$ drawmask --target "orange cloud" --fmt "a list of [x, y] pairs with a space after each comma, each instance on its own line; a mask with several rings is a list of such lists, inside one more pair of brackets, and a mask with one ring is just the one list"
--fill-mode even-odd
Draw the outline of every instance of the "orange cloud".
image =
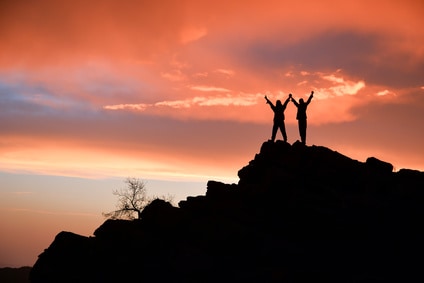
[[104, 109], [109, 110], [132, 110], [143, 111], [147, 109], [148, 105], [146, 104], [119, 104], [115, 105], [111, 105], [103, 106]]
[[365, 81], [361, 80], [357, 82], [351, 81], [346, 81], [343, 77], [339, 77], [333, 74], [327, 75], [322, 76], [323, 79], [331, 82], [334, 85], [326, 89], [320, 89], [318, 98], [322, 98], [325, 96], [329, 97], [334, 96], [356, 95], [359, 91], [365, 87]]
[[190, 89], [198, 91], [207, 92], [229, 92], [231, 91], [225, 88], [210, 86], [191, 86]]
[[207, 35], [207, 29], [205, 28], [201, 28], [191, 27], [189, 28], [183, 29], [181, 33], [181, 42], [184, 44], [186, 44], [190, 42], [198, 40], [203, 37]]

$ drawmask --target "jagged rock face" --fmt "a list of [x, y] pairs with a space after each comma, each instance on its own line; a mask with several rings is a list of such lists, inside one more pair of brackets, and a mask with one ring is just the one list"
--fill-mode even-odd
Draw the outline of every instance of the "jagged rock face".
[[52, 244], [39, 258], [32, 270], [30, 282], [278, 282], [387, 282], [391, 281], [402, 282], [424, 278], [419, 260], [424, 251], [422, 225], [424, 213], [424, 173], [406, 168], [394, 173], [392, 164], [370, 157], [365, 163], [357, 161], [324, 147], [295, 144], [265, 142], [253, 160], [238, 172], [240, 179], [239, 184], [225, 184], [213, 181], [208, 182], [206, 195], [190, 197], [175, 207], [161, 200], [153, 201], [143, 212], [142, 219], [133, 221], [108, 220], [96, 230], [93, 237], [87, 238], [67, 232], [60, 233]]

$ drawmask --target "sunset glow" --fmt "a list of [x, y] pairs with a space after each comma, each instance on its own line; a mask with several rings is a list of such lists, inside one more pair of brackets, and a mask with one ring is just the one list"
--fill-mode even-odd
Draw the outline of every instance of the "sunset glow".
[[[316, 93], [308, 109], [308, 145], [324, 146], [363, 162], [370, 155], [389, 162], [398, 170], [402, 168], [424, 170], [424, 47], [424, 2], [417, 0], [393, 1], [214, 1], [174, 0], [152, 1], [57, 1], [53, 0], [21, 1], [5, 0], [0, 5], [0, 172], [4, 178], [0, 191], [1, 219], [0, 266], [31, 265], [61, 229], [90, 235], [104, 221], [100, 213], [114, 208], [114, 200], [111, 189], [128, 177], [170, 182], [180, 189], [176, 195], [182, 198], [197, 191], [180, 188], [182, 184], [192, 187], [193, 182], [205, 183], [209, 180], [238, 182], [237, 171], [247, 164], [259, 150], [262, 143], [270, 138], [273, 114], [265, 103], [264, 95], [273, 101], [286, 99], [291, 92], [294, 98], [307, 98], [312, 90]], [[81, 206], [92, 193], [89, 187], [77, 188], [50, 184], [48, 180], [58, 177], [82, 179], [89, 184], [102, 184], [104, 190], [96, 189], [98, 200], [87, 206]], [[299, 140], [295, 106], [290, 102], [285, 113], [288, 143]], [[39, 231], [33, 243], [19, 248], [19, 243], [27, 241], [29, 231]], [[31, 176], [44, 176], [36, 188], [24, 180]], [[62, 202], [71, 205], [61, 220], [56, 217]], [[75, 189], [75, 199], [66, 200], [59, 198]], [[161, 187], [162, 192], [176, 193], [171, 187]], [[154, 194], [159, 189], [156, 185], [150, 188]], [[103, 180], [113, 180], [108, 186]], [[197, 192], [204, 193], [204, 185]]]

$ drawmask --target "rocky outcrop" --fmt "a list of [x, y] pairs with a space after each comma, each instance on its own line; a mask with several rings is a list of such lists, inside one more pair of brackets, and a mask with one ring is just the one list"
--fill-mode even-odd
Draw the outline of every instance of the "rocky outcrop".
[[31, 267], [27, 266], [23, 266], [25, 267], [13, 268], [8, 267], [2, 268], [0, 268], [0, 282], [9, 283], [7, 282], [14, 283], [28, 283], [29, 281], [29, 274], [31, 270]]
[[286, 282], [309, 282], [313, 281], [340, 282], [401, 282], [422, 279], [420, 259], [424, 251], [422, 225], [424, 214], [424, 173], [406, 168], [394, 173], [392, 164], [370, 157], [363, 163], [321, 146], [305, 146], [298, 142], [292, 145], [282, 142], [265, 142], [252, 161], [238, 172], [239, 184], [227, 184], [209, 180], [206, 195], [189, 197], [175, 207], [162, 200], [156, 200], [146, 207], [140, 221], [108, 220], [94, 232], [94, 237], [85, 237], [62, 231], [40, 257], [32, 269], [30, 282]]

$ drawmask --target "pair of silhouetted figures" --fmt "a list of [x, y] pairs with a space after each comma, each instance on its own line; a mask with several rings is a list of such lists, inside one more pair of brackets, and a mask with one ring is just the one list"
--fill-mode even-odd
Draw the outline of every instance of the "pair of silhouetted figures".
[[274, 122], [272, 130], [272, 135], [271, 139], [274, 143], [276, 136], [279, 127], [282, 134], [284, 141], [287, 142], [287, 136], [285, 128], [285, 124], [284, 120], [285, 120], [284, 112], [289, 101], [293, 102], [297, 108], [297, 113], [296, 118], [298, 122], [299, 133], [301, 138], [301, 142], [306, 145], [306, 139], [307, 117], [306, 112], [307, 108], [313, 97], [313, 91], [311, 91], [311, 94], [306, 102], [302, 99], [299, 100], [299, 104], [292, 96], [290, 93], [283, 105], [280, 100], [277, 100], [275, 105], [265, 96], [266, 101], [270, 106], [274, 113], [274, 117], [273, 122]]

